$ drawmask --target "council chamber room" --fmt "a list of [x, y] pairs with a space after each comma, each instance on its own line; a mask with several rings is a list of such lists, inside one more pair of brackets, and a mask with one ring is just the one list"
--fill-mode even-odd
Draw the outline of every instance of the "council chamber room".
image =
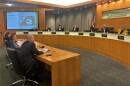
[[130, 23], [129, 25], [130, 17], [130, 0], [73, 0], [69, 1], [65, 0], [0, 0], [0, 86], [130, 86]]

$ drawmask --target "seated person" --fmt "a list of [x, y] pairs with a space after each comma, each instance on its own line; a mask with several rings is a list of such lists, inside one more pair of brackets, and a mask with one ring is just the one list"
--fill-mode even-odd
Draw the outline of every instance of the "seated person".
[[10, 48], [19, 49], [20, 47], [17, 43], [17, 39], [16, 34], [12, 34], [10, 40]]
[[128, 35], [128, 31], [126, 30], [125, 30], [121, 33], [124, 35]]
[[36, 75], [42, 72], [42, 68], [40, 67], [42, 67], [40, 63], [36, 58], [36, 55], [40, 55], [43, 54], [43, 51], [39, 51], [36, 47], [35, 43], [34, 42], [34, 36], [32, 35], [28, 35], [27, 38], [27, 40], [21, 45], [20, 50], [20, 54], [19, 59], [21, 63], [23, 66], [24, 68], [25, 66], [25, 69], [32, 72]]
[[27, 30], [30, 31], [37, 31], [37, 28], [36, 27], [32, 27], [34, 28]]
[[64, 31], [64, 27], [63, 29], [61, 26], [60, 24], [56, 30], [57, 31]]
[[51, 28], [46, 28], [45, 32], [46, 31], [51, 31]]
[[94, 32], [98, 31], [98, 28], [91, 26], [89, 31], [87, 32]]
[[[3, 40], [4, 40], [6, 47], [10, 47], [10, 38], [11, 38], [11, 33], [10, 32], [6, 32], [4, 33]], [[6, 41], [6, 42], [5, 42]]]
[[119, 28], [118, 30], [118, 34], [122, 34], [125, 29], [126, 29], [125, 26], [121, 26], [120, 30]]
[[103, 25], [101, 30], [105, 33], [107, 32], [107, 26], [105, 25]]
[[128, 33], [128, 32], [125, 27], [126, 26], [122, 26], [121, 29], [118, 29], [118, 34], [120, 34], [127, 35]]
[[9, 41], [11, 36], [11, 33], [9, 32], [5, 32], [3, 38], [5, 40]]
[[90, 30], [91, 32], [95, 32], [95, 28], [92, 26], [91, 25]]
[[75, 24], [72, 30], [73, 31], [79, 31], [79, 29]]
[[41, 31], [51, 31], [51, 28], [47, 28], [43, 30]]

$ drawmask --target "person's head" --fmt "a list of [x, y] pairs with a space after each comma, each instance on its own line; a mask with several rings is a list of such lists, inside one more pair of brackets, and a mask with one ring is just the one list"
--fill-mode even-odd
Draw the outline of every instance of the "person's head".
[[11, 34], [11, 40], [12, 40], [16, 41], [17, 39], [17, 37], [15, 33]]
[[60, 28], [61, 28], [61, 25], [57, 26]]
[[10, 34], [10, 32], [5, 32], [5, 36], [8, 37]]
[[74, 25], [74, 29], [75, 28], [78, 26]]
[[27, 37], [27, 41], [32, 42], [36, 41], [34, 40], [34, 36], [32, 35], [28, 35]]
[[10, 32], [6, 32], [4, 36], [5, 41], [6, 40], [9, 40], [11, 36], [11, 33]]

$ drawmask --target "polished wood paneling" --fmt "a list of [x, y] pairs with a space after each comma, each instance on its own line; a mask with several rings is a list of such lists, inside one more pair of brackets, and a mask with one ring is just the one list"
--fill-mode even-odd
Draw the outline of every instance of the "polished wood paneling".
[[92, 39], [91, 44], [92, 44], [91, 47], [92, 50], [97, 52], [100, 53], [107, 55], [109, 55], [109, 49], [110, 51], [109, 46], [109, 40], [105, 38], [101, 38], [93, 37], [92, 37], [91, 41]]
[[[0, 8], [0, 31], [4, 33], [5, 31], [6, 33], [6, 20], [5, 16], [6, 18], [5, 13], [7, 11], [38, 11], [39, 13], [39, 20], [38, 18], [39, 22], [39, 30], [41, 30], [45, 29], [45, 8]], [[16, 32], [16, 30], [7, 30], [11, 32]]]
[[130, 69], [130, 44], [128, 43], [126, 43], [127, 48], [126, 49], [126, 58], [125, 56], [126, 60], [126, 63]]
[[78, 71], [81, 70], [81, 66], [80, 68], [79, 63], [81, 65], [80, 61], [81, 62], [80, 58], [81, 59], [80, 57], [73, 57], [75, 58], [68, 59], [64, 61], [64, 60], [54, 63], [52, 67], [52, 78], [53, 78], [52, 82], [53, 86], [74, 86], [78, 85], [80, 80], [81, 80], [81, 74], [80, 76], [81, 72], [82, 71]]
[[104, 11], [113, 10], [117, 9], [126, 8], [130, 7], [130, 0], [122, 0], [118, 1], [106, 4], [102, 5], [98, 5], [97, 8], [96, 12], [97, 10], [96, 18], [96, 25], [99, 29], [100, 27], [101, 29], [102, 25], [106, 24], [105, 25], [114, 27], [116, 31], [117, 30], [120, 28], [122, 27], [120, 26], [124, 26], [123, 25], [127, 27], [128, 28], [130, 28], [130, 24], [128, 23], [130, 19], [130, 17], [115, 18], [109, 19], [102, 19], [102, 12]]
[[109, 46], [110, 50], [109, 53], [110, 57], [112, 57], [116, 59], [117, 57], [117, 50], [115, 52], [115, 49], [117, 49], [117, 43], [118, 41], [117, 42], [114, 40], [109, 39], [109, 44], [110, 42]]
[[3, 36], [4, 35], [0, 34], [0, 46], [3, 46]]

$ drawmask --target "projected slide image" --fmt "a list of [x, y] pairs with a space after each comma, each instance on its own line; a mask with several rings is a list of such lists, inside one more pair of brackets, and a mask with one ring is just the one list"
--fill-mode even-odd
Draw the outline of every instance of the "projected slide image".
[[36, 28], [38, 28], [38, 13], [36, 12], [7, 12], [6, 18], [7, 20], [7, 29], [12, 29], [23, 30], [21, 29], [27, 30], [31, 29], [35, 27]]
[[26, 17], [21, 16], [20, 19], [19, 25], [22, 26], [33, 26], [34, 24], [34, 16], [24, 16]]

